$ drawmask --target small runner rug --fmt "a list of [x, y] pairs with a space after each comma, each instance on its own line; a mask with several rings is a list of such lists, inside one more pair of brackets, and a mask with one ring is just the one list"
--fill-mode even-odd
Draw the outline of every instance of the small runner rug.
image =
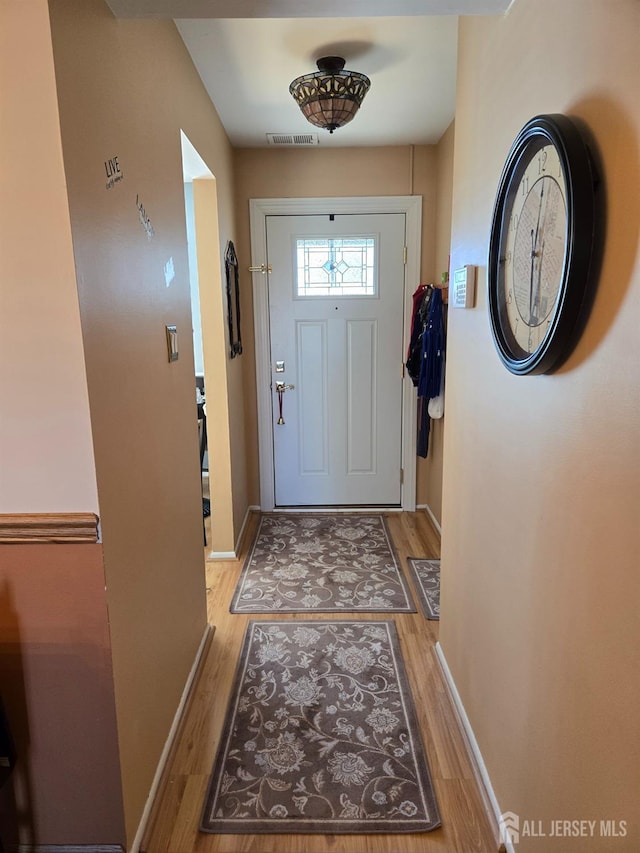
[[422, 832], [438, 827], [440, 819], [399, 646], [395, 625], [392, 621], [249, 621], [225, 724], [206, 799], [200, 828], [207, 833], [377, 833]]
[[439, 620], [440, 616], [440, 560], [436, 560], [408, 557], [408, 564], [414, 576], [421, 606], [427, 619], [432, 620]]
[[263, 515], [254, 544], [246, 561], [229, 610], [234, 613], [309, 612], [416, 612], [394, 551], [384, 518], [380, 515], [298, 515]]

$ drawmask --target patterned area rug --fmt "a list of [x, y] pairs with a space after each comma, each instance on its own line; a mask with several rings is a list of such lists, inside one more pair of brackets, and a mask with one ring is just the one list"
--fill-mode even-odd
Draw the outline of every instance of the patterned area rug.
[[440, 616], [440, 560], [436, 560], [408, 557], [408, 564], [414, 576], [419, 595], [420, 602], [425, 615], [430, 620], [439, 620]]
[[381, 515], [283, 515], [262, 516], [254, 545], [247, 558], [230, 607], [232, 613], [314, 612], [416, 612], [394, 552], [384, 519]]
[[200, 826], [204, 832], [233, 833], [340, 833], [419, 832], [433, 829], [441, 823], [426, 759], [421, 742], [394, 623], [390, 621], [331, 621], [249, 622], [230, 704]]

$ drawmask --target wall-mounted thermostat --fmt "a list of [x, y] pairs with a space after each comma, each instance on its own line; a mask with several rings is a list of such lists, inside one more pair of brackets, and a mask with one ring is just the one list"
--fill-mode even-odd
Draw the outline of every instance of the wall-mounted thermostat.
[[457, 308], [470, 308], [474, 307], [475, 297], [476, 267], [472, 265], [466, 265], [454, 271], [452, 285], [450, 288], [450, 305]]

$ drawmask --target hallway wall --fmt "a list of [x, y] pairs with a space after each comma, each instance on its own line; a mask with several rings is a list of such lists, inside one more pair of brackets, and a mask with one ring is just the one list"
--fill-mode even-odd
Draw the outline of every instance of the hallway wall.
[[0, 850], [32, 850], [30, 843], [45, 845], [75, 845], [124, 844], [125, 838], [108, 619], [101, 544], [69, 544], [0, 544], [0, 691], [18, 757], [10, 780], [0, 791]]
[[[238, 253], [241, 263], [243, 321], [251, 331], [247, 335], [245, 371], [245, 408], [247, 415], [247, 461], [249, 476], [249, 503], [259, 505], [259, 496], [255, 361], [253, 338], [253, 306], [250, 275], [245, 270], [250, 264], [249, 199], [254, 198], [413, 195], [423, 195], [422, 227], [421, 282], [433, 281], [435, 276], [436, 194], [436, 146], [401, 146], [379, 148], [257, 149], [240, 149], [235, 151], [236, 199], [238, 214]], [[417, 502], [423, 504], [427, 499], [427, 486], [423, 466], [418, 467]]]
[[[640, 531], [640, 348], [639, 167], [640, 129], [639, 4], [634, 0], [518, 0], [502, 18], [462, 18], [460, 26], [451, 268], [476, 263], [479, 275], [477, 308], [471, 311], [450, 311], [443, 523], [441, 643], [486, 763], [501, 808], [545, 824], [556, 819], [627, 820], [626, 838], [520, 838], [519, 853], [571, 853], [577, 851], [628, 853], [640, 849], [640, 739], [638, 735], [640, 622], [638, 618]], [[603, 161], [608, 217], [604, 262], [591, 318], [573, 355], [554, 376], [518, 377], [507, 372], [499, 360], [490, 334], [486, 294], [486, 264], [491, 213], [502, 166], [516, 133], [529, 118], [542, 112], [563, 112], [581, 117], [592, 130]]]
[[[0, 525], [19, 515], [99, 512], [86, 376], [66, 188], [47, 0], [4, 0], [0, 4], [1, 162], [0, 251], [2, 274], [0, 281]], [[0, 791], [0, 849], [23, 843], [77, 844], [124, 841], [124, 834], [102, 545], [46, 543], [0, 545], [0, 691], [18, 758], [11, 779]]]
[[[51, 0], [50, 9], [63, 145], [87, 371], [101, 517], [127, 840], [132, 844], [159, 759], [206, 624], [200, 479], [180, 130], [184, 131], [217, 179], [221, 243], [234, 235], [233, 166], [229, 142], [172, 21], [116, 21], [102, 0]], [[240, 368], [231, 367], [230, 379], [236, 423], [230, 424], [240, 449], [235, 455], [239, 505], [245, 506]], [[168, 363], [165, 324], [178, 325], [179, 361]], [[164, 272], [172, 262], [176, 276], [167, 283]]]
[[39, 512], [98, 512], [98, 506], [88, 399], [62, 153], [47, 2], [36, 0], [26, 4], [17, 0], [7, 0], [0, 5], [0, 78], [2, 82], [2, 119], [0, 123], [0, 161], [2, 165], [2, 203], [0, 207], [0, 254], [2, 261], [0, 316], [2, 323], [0, 370], [0, 513]]
[[[451, 227], [453, 180], [453, 165], [455, 126], [453, 121], [436, 146], [436, 176], [437, 180], [436, 201], [435, 262], [434, 282], [441, 282], [441, 273], [449, 271], [449, 260], [451, 240]], [[442, 508], [444, 441], [447, 402], [445, 390], [445, 414], [443, 418], [431, 420], [428, 455], [426, 459], [418, 459], [419, 504], [424, 503], [428, 506], [436, 521], [441, 525], [442, 519]], [[445, 311], [445, 323], [451, 309], [447, 307]]]

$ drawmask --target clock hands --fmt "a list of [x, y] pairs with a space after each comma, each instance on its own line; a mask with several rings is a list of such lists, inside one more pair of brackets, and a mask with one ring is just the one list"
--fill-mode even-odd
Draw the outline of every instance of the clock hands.
[[531, 250], [530, 273], [529, 300], [529, 317], [527, 321], [527, 325], [531, 325], [532, 305], [533, 287], [535, 267], [535, 257], [536, 255], [535, 248], [537, 236], [537, 227], [535, 233], [532, 227], [531, 232]]
[[[537, 219], [535, 231], [531, 228], [531, 238], [532, 242], [531, 257], [530, 282], [529, 299], [529, 320], [528, 325], [536, 325], [533, 319], [537, 320], [537, 315], [534, 319], [534, 308], [538, 308], [536, 304], [539, 300], [539, 296], [541, 272], [542, 253], [544, 249], [544, 241], [540, 252], [537, 251], [538, 241], [540, 230], [540, 224], [544, 199], [544, 193], [545, 181], [544, 178], [540, 181], [540, 195]], [[539, 256], [537, 275], [537, 288], [534, 289], [534, 282], [535, 260]], [[534, 298], [534, 292], [536, 293], [536, 298]]]
[[544, 238], [539, 253], [537, 253], [538, 257], [538, 267], [535, 292], [535, 297], [532, 298], [532, 304], [533, 308], [531, 317], [532, 325], [538, 325], [540, 321], [539, 315], [540, 307], [540, 293], [541, 285], [542, 263], [545, 244]]

